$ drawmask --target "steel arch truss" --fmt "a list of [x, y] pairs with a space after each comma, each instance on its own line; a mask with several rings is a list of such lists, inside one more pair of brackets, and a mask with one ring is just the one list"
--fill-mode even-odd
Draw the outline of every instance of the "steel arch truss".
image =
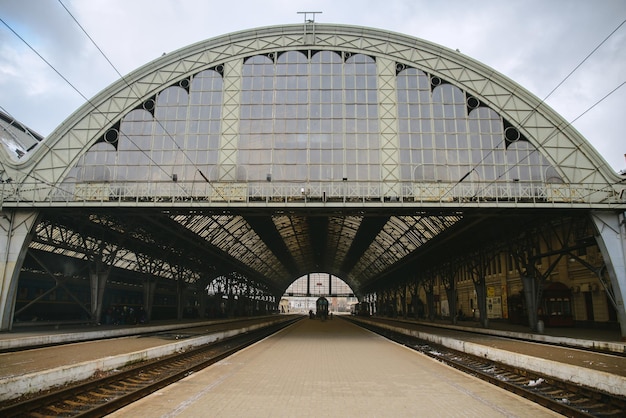
[[[234, 179], [239, 100], [239, 82], [242, 59], [248, 56], [296, 49], [339, 50], [379, 57], [379, 97], [381, 105], [382, 139], [384, 189], [389, 187], [389, 180], [398, 179], [392, 162], [398, 158], [393, 142], [396, 134], [393, 122], [397, 113], [391, 82], [397, 65], [419, 68], [438, 80], [456, 85], [474, 100], [495, 110], [540, 151], [558, 171], [566, 183], [589, 184], [596, 188], [614, 188], [618, 178], [593, 148], [562, 118], [522, 87], [491, 69], [459, 53], [422, 40], [378, 30], [358, 27], [317, 24], [314, 38], [304, 36], [300, 25], [273, 27], [235, 33], [205, 41], [166, 55], [137, 70], [110, 86], [81, 108], [44, 141], [46, 146], [38, 146], [24, 162], [16, 165], [7, 160], [7, 174], [29, 187], [3, 189], [3, 200], [24, 199], [39, 201], [50, 199], [68, 172], [93, 143], [106, 140], [107, 131], [118, 124], [121, 116], [151, 100], [166, 87], [179, 84], [203, 70], [211, 68], [221, 71], [225, 80], [223, 111], [222, 148], [223, 152], [220, 162], [220, 178]], [[607, 192], [594, 194], [591, 189], [587, 201], [605, 201]]]

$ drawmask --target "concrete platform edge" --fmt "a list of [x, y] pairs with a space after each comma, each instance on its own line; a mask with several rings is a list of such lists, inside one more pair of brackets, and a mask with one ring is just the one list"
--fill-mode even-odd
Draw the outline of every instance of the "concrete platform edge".
[[202, 345], [250, 331], [269, 325], [289, 320], [289, 318], [275, 318], [265, 322], [250, 326], [216, 333], [200, 337], [183, 340], [153, 348], [116, 356], [108, 357], [29, 374], [0, 379], [0, 402], [18, 398], [24, 395], [50, 389], [89, 378], [97, 372], [107, 372], [134, 363], [153, 359], [172, 354], [178, 351]]

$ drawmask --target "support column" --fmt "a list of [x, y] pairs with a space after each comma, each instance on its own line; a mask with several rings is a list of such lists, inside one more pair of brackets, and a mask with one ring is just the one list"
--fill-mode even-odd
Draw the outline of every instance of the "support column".
[[234, 318], [234, 306], [233, 283], [233, 279], [230, 275], [226, 275], [226, 282], [225, 289], [227, 297], [226, 302], [227, 300], [226, 312], [227, 318]]
[[28, 249], [29, 244], [34, 233], [34, 228], [39, 213], [35, 211], [13, 211], [1, 210], [0, 215], [0, 331], [12, 329], [19, 273]]
[[474, 281], [474, 287], [476, 292], [478, 305], [480, 314], [480, 323], [483, 328], [488, 328], [489, 322], [487, 315], [486, 286], [486, 281], [484, 276]]
[[592, 212], [591, 216], [597, 232], [596, 239], [604, 260], [610, 278], [613, 291], [613, 300], [616, 309], [621, 332], [622, 340], [626, 341], [626, 313], [624, 303], [626, 297], [626, 213], [604, 212]]
[[204, 277], [199, 278], [196, 284], [196, 292], [198, 299], [198, 314], [199, 318], [204, 319], [207, 317], [207, 304], [208, 294], [206, 289], [210, 282], [210, 278], [202, 276]]
[[90, 288], [91, 296], [90, 309], [91, 321], [99, 323], [102, 311], [103, 297], [109, 275], [111, 270], [108, 266], [104, 268], [102, 262], [96, 262], [96, 265], [94, 269], [90, 271], [89, 275], [90, 281]]
[[530, 330], [534, 332], [538, 331], [538, 304], [539, 300], [538, 296], [537, 283], [536, 279], [528, 274], [522, 274], [521, 278], [522, 280], [525, 299], [527, 310], [527, 314]]
[[400, 295], [402, 314], [402, 318], [405, 319], [407, 318], [407, 313], [408, 309], [407, 304], [407, 289], [405, 284], [402, 285], [402, 290], [400, 291]]
[[426, 294], [426, 298], [428, 314], [428, 320], [433, 321], [435, 317], [434, 289], [434, 281], [432, 277], [429, 277], [422, 282], [422, 285]]
[[456, 307], [456, 301], [457, 293], [455, 288], [450, 288], [446, 287], [445, 290], [448, 301], [448, 305], [451, 318], [451, 324], [457, 324], [458, 320], [458, 313]]
[[328, 289], [329, 298], [332, 294], [332, 274], [329, 273], [328, 276]]
[[311, 293], [310, 292], [310, 274], [307, 274], [307, 279], [306, 296], [309, 297], [310, 297]]
[[182, 320], [183, 316], [185, 300], [184, 296], [185, 288], [185, 284], [184, 280], [183, 275], [179, 273], [177, 279], [177, 320]]
[[150, 322], [151, 320], [154, 301], [154, 297], [156, 288], [156, 279], [146, 279], [143, 283], [143, 301], [145, 312], [145, 318], [146, 322]]

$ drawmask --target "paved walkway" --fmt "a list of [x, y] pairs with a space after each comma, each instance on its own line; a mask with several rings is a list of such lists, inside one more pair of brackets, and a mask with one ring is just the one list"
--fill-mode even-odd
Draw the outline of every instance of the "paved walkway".
[[560, 416], [526, 400], [443, 365], [438, 362], [339, 319], [324, 321], [306, 319], [299, 322], [293, 327], [252, 346], [227, 359], [189, 377], [111, 415], [115, 417], [141, 416], [160, 417], [377, 417], [492, 417], [497, 416], [534, 418]]

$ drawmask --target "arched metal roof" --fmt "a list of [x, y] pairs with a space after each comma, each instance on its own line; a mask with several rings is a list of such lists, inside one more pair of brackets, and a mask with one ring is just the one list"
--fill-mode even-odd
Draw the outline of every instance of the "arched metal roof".
[[[356, 291], [393, 270], [394, 266], [438, 238], [449, 239], [451, 231], [467, 229], [476, 220], [468, 220], [466, 209], [499, 208], [578, 208], [615, 209], [624, 207], [622, 180], [580, 134], [550, 108], [515, 82], [465, 55], [429, 42], [395, 33], [368, 28], [340, 25], [306, 24], [261, 28], [229, 34], [182, 48], [145, 65], [107, 88], [70, 116], [53, 133], [19, 161], [11, 160], [5, 150], [0, 151], [4, 168], [15, 182], [2, 190], [2, 206], [40, 209], [50, 223], [42, 222], [30, 248], [86, 257], [85, 235], [66, 233], [75, 230], [114, 246], [120, 268], [136, 269], [143, 254], [171, 266], [183, 262], [191, 277], [221, 262], [282, 291], [292, 280], [310, 271], [328, 271], [342, 278]], [[288, 178], [250, 181], [249, 166], [238, 163], [244, 108], [262, 110], [263, 98], [247, 97], [242, 81], [250, 65], [269, 65], [271, 72], [280, 59], [308, 62], [321, 51], [332, 52], [341, 65], [351, 63], [360, 55], [376, 73], [355, 74], [366, 80], [369, 74], [375, 81], [372, 98], [353, 98], [355, 107], [365, 100], [372, 110], [364, 110], [373, 124], [362, 132], [376, 139], [368, 154], [369, 181], [354, 182], [344, 174], [322, 182]], [[142, 135], [123, 126], [155, 119], [150, 135], [179, 135], [160, 100], [168, 95], [189, 94], [190, 84], [208, 71], [220, 76], [219, 154], [210, 173], [192, 164], [194, 179], [179, 179], [166, 169], [170, 182], [148, 180], [131, 186], [102, 176], [97, 182], [74, 178], [78, 167], [89, 166], [88, 151], [108, 148], [116, 154], [119, 135]], [[423, 90], [440, 102], [441, 116], [428, 115], [414, 119], [428, 122], [433, 134], [441, 133], [443, 139], [459, 145], [459, 135], [446, 136], [445, 121], [463, 120], [464, 153], [470, 153], [472, 135], [501, 136], [503, 159], [508, 149], [520, 150], [512, 167], [538, 150], [544, 169], [539, 182], [532, 180], [527, 188], [515, 176], [506, 174], [506, 183], [496, 173], [485, 179], [476, 162], [458, 163], [467, 156], [456, 153], [454, 170], [446, 159], [457, 145], [448, 145], [427, 164], [417, 164], [411, 158], [413, 128], [403, 129], [400, 112], [409, 112], [422, 82], [428, 82]], [[350, 158], [343, 154], [342, 166], [358, 163], [362, 157], [357, 147]], [[399, 99], [398, 76], [404, 77], [408, 99]], [[69, 238], [78, 240], [76, 245], [59, 244], [54, 231]], [[479, 124], [497, 122], [500, 130], [494, 133]], [[68, 217], [63, 210], [81, 210], [81, 216]], [[486, 150], [478, 157], [482, 163], [492, 152]], [[167, 167], [185, 166], [186, 161], [176, 161]], [[310, 141], [302, 154], [310, 158]], [[403, 159], [407, 159], [407, 174], [402, 174]], [[349, 117], [342, 113], [343, 130]], [[292, 58], [295, 51], [302, 52], [302, 58]], [[275, 112], [262, 118], [277, 118]], [[182, 133], [189, 136], [189, 124]]]
[[125, 114], [141, 105], [163, 89], [208, 68], [227, 65], [232, 61], [254, 55], [307, 48], [319, 50], [340, 50], [366, 54], [391, 60], [394, 65], [414, 66], [458, 86], [494, 109], [512, 124], [557, 167], [566, 181], [571, 183], [614, 184], [619, 178], [590, 144], [565, 120], [521, 86], [490, 68], [462, 54], [427, 41], [391, 32], [362, 27], [339, 25], [315, 24], [314, 35], [301, 25], [287, 25], [254, 29], [228, 34], [189, 46], [168, 54], [138, 69], [107, 88], [79, 109], [58, 127], [45, 141], [45, 145], [35, 149], [31, 156], [20, 164], [10, 164], [21, 172], [20, 181], [27, 181], [28, 176], [49, 184], [57, 184], [82, 154]]

